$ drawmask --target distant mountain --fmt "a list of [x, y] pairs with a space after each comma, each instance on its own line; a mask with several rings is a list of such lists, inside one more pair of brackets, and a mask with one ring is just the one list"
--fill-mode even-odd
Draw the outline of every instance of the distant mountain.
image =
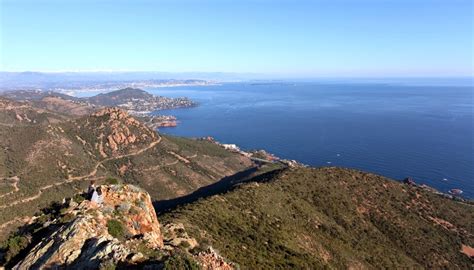
[[47, 97], [58, 97], [65, 100], [76, 101], [82, 100], [79, 98], [75, 97], [65, 94], [53, 91], [28, 90], [16, 90], [14, 91], [6, 91], [1, 93], [0, 92], [1, 96], [18, 101], [38, 101], [43, 99]]
[[127, 88], [119, 90], [97, 95], [86, 99], [89, 103], [100, 106], [115, 106], [127, 110], [132, 113], [136, 113], [151, 112], [156, 110], [177, 108], [190, 107], [198, 105], [189, 99], [184, 97], [178, 98], [172, 98], [160, 96], [155, 96], [141, 89]]
[[116, 106], [125, 103], [134, 99], [144, 99], [142, 100], [152, 99], [154, 96], [143, 90], [139, 89], [129, 88], [125, 88], [127, 89], [123, 89], [106, 93], [102, 93], [92, 97], [86, 99], [93, 104], [104, 106]]
[[180, 73], [166, 72], [132, 72], [99, 71], [95, 72], [0, 72], [0, 90], [29, 89], [44, 89], [49, 90], [60, 89], [99, 88], [104, 88], [117, 89], [116, 85], [122, 85], [126, 84], [131, 85], [138, 83], [146, 82], [152, 84], [172, 82], [176, 83], [191, 84], [201, 84], [207, 81], [216, 81], [220, 82], [237, 81], [257, 79], [266, 77], [265, 75], [248, 73], [205, 72], [184, 72]]

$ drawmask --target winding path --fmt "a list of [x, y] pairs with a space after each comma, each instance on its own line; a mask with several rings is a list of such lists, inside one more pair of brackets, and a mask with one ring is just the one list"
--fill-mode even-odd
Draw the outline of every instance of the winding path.
[[[158, 169], [162, 167], [165, 167], [175, 165], [181, 161], [182, 161], [181, 159], [177, 158], [175, 161], [171, 162], [161, 165], [159, 165], [151, 167], [144, 169], [140, 170], [143, 171], [150, 171]], [[191, 156], [186, 156], [186, 159], [190, 159], [197, 157], [197, 153]], [[182, 158], [181, 155], [180, 157]], [[188, 161], [190, 160], [186, 160]]]
[[0, 198], [7, 196], [19, 191], [18, 184], [18, 183], [20, 179], [18, 176], [14, 176], [12, 177], [8, 177], [0, 178], [0, 180], [13, 180], [13, 184], [12, 182], [11, 185], [13, 188], [13, 190], [9, 192], [5, 193], [1, 195], [0, 194]]
[[[32, 201], [39, 198], [45, 190], [55, 187], [60, 186], [64, 184], [86, 179], [93, 177], [97, 172], [99, 167], [104, 163], [111, 160], [121, 159], [122, 158], [138, 155], [152, 148], [161, 142], [162, 138], [160, 136], [157, 141], [152, 142], [146, 147], [135, 152], [121, 155], [104, 159], [100, 161], [95, 165], [93, 170], [88, 174], [69, 178], [65, 181], [52, 184], [41, 187], [35, 195], [15, 201], [11, 202], [8, 204], [0, 206], [0, 209], [4, 209], [15, 205]], [[1, 227], [4, 225], [0, 225], [0, 229]]]

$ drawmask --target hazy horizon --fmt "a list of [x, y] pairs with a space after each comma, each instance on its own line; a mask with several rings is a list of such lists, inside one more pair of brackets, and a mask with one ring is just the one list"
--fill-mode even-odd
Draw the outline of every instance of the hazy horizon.
[[299, 78], [328, 77], [460, 77], [473, 76], [472, 27], [472, 2], [465, 0], [443, 1], [376, 1], [372, 0], [352, 1], [348, 0], [326, 1], [241, 1], [237, 3], [222, 1], [62, 1], [49, 0], [39, 1], [22, 0], [18, 1], [1, 0], [0, 69], [5, 72], [37, 71], [42, 72], [89, 71], [133, 72], [210, 73], [245, 73], [276, 77]]

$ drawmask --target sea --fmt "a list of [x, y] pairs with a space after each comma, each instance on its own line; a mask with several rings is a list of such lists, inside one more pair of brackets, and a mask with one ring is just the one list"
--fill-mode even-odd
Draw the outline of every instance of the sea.
[[178, 127], [159, 129], [162, 133], [186, 137], [196, 137], [213, 136], [218, 142], [236, 144], [246, 150], [263, 149], [281, 158], [292, 159], [314, 167], [333, 166], [353, 168], [378, 174], [397, 180], [411, 177], [419, 184], [427, 184], [445, 193], [454, 188], [461, 189], [465, 198], [474, 198], [474, 105], [473, 98], [474, 88], [472, 78], [457, 79], [379, 79], [353, 80], [349, 79], [310, 81], [260, 81], [225, 83], [216, 85], [146, 89], [149, 93], [171, 97], [188, 97], [198, 102], [198, 107], [158, 111], [153, 113], [176, 115], [179, 121]]

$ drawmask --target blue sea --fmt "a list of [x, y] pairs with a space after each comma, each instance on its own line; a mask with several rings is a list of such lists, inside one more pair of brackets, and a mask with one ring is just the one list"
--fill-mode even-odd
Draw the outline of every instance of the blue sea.
[[417, 183], [430, 185], [443, 192], [456, 188], [463, 189], [463, 197], [474, 198], [474, 112], [472, 79], [435, 81], [425, 80], [401, 80], [339, 81], [319, 81], [226, 83], [221, 85], [147, 89], [150, 93], [171, 97], [186, 96], [200, 103], [194, 108], [159, 111], [160, 114], [171, 114], [177, 116], [179, 121], [178, 127], [160, 129], [163, 133], [188, 137], [211, 136], [222, 143], [234, 143], [245, 149], [264, 149], [282, 158], [293, 159], [314, 166], [339, 166], [364, 170], [400, 180], [408, 176], [413, 177]]

